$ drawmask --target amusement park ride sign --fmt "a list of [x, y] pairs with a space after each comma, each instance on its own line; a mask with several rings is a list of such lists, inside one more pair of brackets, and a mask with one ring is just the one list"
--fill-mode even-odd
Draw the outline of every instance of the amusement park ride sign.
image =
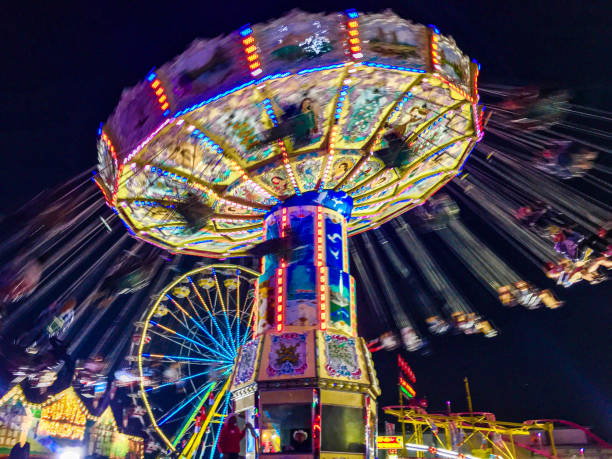
[[378, 449], [403, 449], [403, 440], [402, 436], [378, 436], [376, 439], [376, 444]]

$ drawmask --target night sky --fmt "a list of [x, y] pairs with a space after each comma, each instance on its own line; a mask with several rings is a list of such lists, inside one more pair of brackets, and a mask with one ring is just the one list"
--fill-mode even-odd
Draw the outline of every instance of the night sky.
[[[48, 2], [44, 7], [31, 4], [16, 10], [17, 1], [3, 11], [2, 26], [3, 69], [0, 73], [2, 101], [1, 143], [3, 166], [0, 170], [0, 213], [7, 214], [42, 190], [66, 180], [96, 163], [95, 141], [98, 124], [107, 118], [120, 98], [121, 89], [142, 79], [153, 66], [160, 65], [184, 50], [193, 39], [228, 33], [249, 22], [255, 23], [278, 17], [295, 6], [311, 12], [342, 10], [351, 6], [361, 11], [379, 11], [387, 7], [413, 22], [437, 25], [443, 34], [452, 35], [462, 50], [482, 64], [481, 83], [534, 84], [571, 89], [576, 103], [612, 110], [610, 49], [612, 5], [609, 1], [435, 1], [367, 2], [315, 1], [307, 3], [269, 2], [238, 2], [228, 0], [211, 2]], [[594, 427], [594, 431], [612, 441], [612, 281], [592, 288], [583, 283], [560, 293], [567, 305], [557, 311], [543, 310], [505, 309], [462, 269], [451, 269], [460, 262], [444, 249], [436, 235], [428, 235], [425, 240], [460, 289], [483, 315], [490, 317], [503, 334], [489, 341], [481, 336], [448, 336], [432, 339], [432, 356], [407, 356], [418, 378], [417, 392], [427, 395], [431, 410], [442, 410], [449, 399], [455, 411], [466, 411], [462, 379], [469, 376], [475, 410], [495, 412], [499, 419], [517, 421], [536, 418], [563, 418]], [[530, 267], [474, 216], [464, 212], [466, 224], [538, 285], [549, 285], [535, 267]], [[396, 404], [394, 354], [376, 354], [378, 372], [385, 375], [383, 404]], [[369, 306], [361, 300], [361, 311]], [[371, 335], [365, 326], [360, 333]]]

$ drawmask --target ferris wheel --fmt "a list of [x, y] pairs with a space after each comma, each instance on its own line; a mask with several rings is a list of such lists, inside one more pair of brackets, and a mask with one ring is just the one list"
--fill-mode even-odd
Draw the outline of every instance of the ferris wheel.
[[259, 273], [246, 267], [227, 264], [214, 264], [195, 269], [174, 279], [157, 297], [146, 315], [140, 335], [140, 341], [137, 355], [141, 397], [153, 427], [170, 451], [199, 451], [199, 457], [213, 457], [221, 426], [230, 406], [230, 393], [228, 389], [231, 381], [236, 357], [240, 347], [252, 337], [254, 282]]

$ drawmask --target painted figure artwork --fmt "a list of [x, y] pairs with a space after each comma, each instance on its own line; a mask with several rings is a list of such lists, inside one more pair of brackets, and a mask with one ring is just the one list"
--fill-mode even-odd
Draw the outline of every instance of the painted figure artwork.
[[150, 101], [151, 87], [147, 84], [141, 84], [124, 91], [121, 99], [114, 114], [109, 119], [105, 128], [107, 132], [113, 139], [114, 145], [118, 152], [131, 149], [134, 145], [138, 145], [140, 141], [156, 128], [161, 121], [161, 112]]
[[448, 76], [452, 80], [458, 83], [463, 83], [462, 87], [467, 88], [466, 83], [469, 83], [470, 75], [469, 58], [460, 51], [453, 40], [447, 37], [441, 36], [439, 40], [441, 62], [441, 66], [444, 74]]
[[193, 91], [195, 86], [199, 91], [206, 90], [211, 84], [211, 80], [218, 84], [222, 83], [225, 79], [231, 75], [231, 60], [228, 51], [220, 46], [212, 48], [208, 53], [201, 52], [198, 60], [193, 66], [183, 69], [176, 77], [174, 83], [174, 91], [179, 97]]
[[325, 230], [327, 235], [325, 244], [326, 254], [326, 260], [327, 266], [341, 270], [343, 266], [343, 247], [342, 243], [343, 239], [343, 234], [342, 219], [334, 214], [329, 213], [325, 215]]
[[293, 325], [302, 326], [315, 325], [317, 322], [316, 270], [314, 266], [306, 264], [302, 265], [298, 264], [289, 267], [287, 274], [286, 325]]
[[266, 193], [262, 193], [259, 185], [252, 181], [237, 181], [228, 187], [225, 194], [230, 197], [235, 197], [254, 203], [262, 204], [268, 206], [275, 204], [278, 201]]
[[296, 238], [296, 244], [291, 253], [290, 258], [291, 263], [298, 263], [302, 262], [309, 263], [313, 259], [314, 253], [313, 239], [314, 225], [314, 214], [311, 208], [303, 206], [297, 208], [291, 209], [288, 214], [289, 222], [289, 226], [292, 228], [293, 234]]
[[325, 343], [326, 369], [329, 376], [334, 377], [344, 377], [352, 379], [360, 379], [362, 372], [359, 366], [359, 362], [356, 349], [356, 342], [355, 338], [349, 338], [343, 335], [331, 334], [324, 334]]
[[374, 127], [388, 106], [402, 94], [401, 88], [407, 84], [397, 84], [390, 75], [388, 79], [383, 75], [362, 73], [360, 82], [348, 89], [348, 121], [343, 127], [341, 144], [352, 148], [357, 147], [371, 135]]
[[[167, 81], [175, 100], [179, 103], [184, 104], [198, 102], [205, 96], [233, 83], [241, 76], [246, 76], [245, 71], [237, 57], [240, 51], [240, 47], [232, 37], [223, 37], [209, 40], [195, 40], [187, 50], [181, 54], [180, 58], [176, 59], [161, 67], [158, 73], [164, 76]], [[194, 96], [199, 96], [195, 101]]]
[[419, 58], [420, 54], [419, 46], [415, 43], [411, 43], [412, 37], [407, 36], [407, 34], [401, 31], [393, 30], [387, 31], [383, 26], [375, 28], [377, 34], [368, 40], [367, 46], [370, 50], [383, 56], [394, 57], [402, 59]]
[[277, 59], [290, 62], [313, 58], [331, 51], [332, 47], [330, 40], [325, 36], [317, 32], [313, 36], [293, 35], [287, 35], [284, 42], [270, 53]]
[[381, 160], [376, 158], [372, 157], [366, 163], [355, 175], [342, 186], [342, 190], [349, 192], [354, 189], [362, 182], [366, 181], [370, 177], [382, 169], [384, 165]]
[[135, 217], [146, 221], [150, 224], [160, 225], [167, 224], [170, 222], [182, 223], [179, 216], [170, 208], [159, 205], [160, 206], [155, 206], [141, 205], [139, 201], [138, 203], [131, 203], [123, 209], [130, 211], [128, 212]]
[[[169, 167], [180, 169], [180, 172], [185, 171], [191, 171], [197, 175], [199, 179], [210, 184], [224, 184], [228, 183], [232, 173], [230, 168], [219, 153], [210, 148], [208, 144], [193, 137], [191, 138], [185, 137], [172, 144], [165, 146], [167, 150], [164, 155], [168, 157], [166, 164]], [[163, 152], [157, 151], [153, 155], [159, 155]]]
[[423, 26], [411, 23], [386, 12], [369, 15], [360, 21], [360, 32], [364, 45], [364, 53], [367, 59], [388, 64], [414, 68], [423, 68], [425, 61], [424, 55], [422, 50], [425, 45], [425, 30]]
[[321, 172], [323, 160], [325, 158], [319, 157], [321, 158], [309, 158], [297, 163], [295, 169], [299, 178], [299, 185], [303, 192], [310, 191], [315, 188]]
[[335, 159], [331, 167], [331, 171], [330, 176], [327, 182], [327, 186], [331, 188], [338, 184], [345, 176], [347, 176], [360, 157], [357, 155], [343, 155]]
[[288, 195], [293, 191], [293, 187], [289, 178], [285, 167], [281, 166], [263, 173], [260, 178], [267, 187], [272, 190], [275, 195], [280, 197]]
[[241, 356], [236, 371], [236, 375], [234, 381], [234, 385], [239, 385], [244, 383], [250, 381], [253, 376], [255, 368], [260, 340], [260, 337], [248, 342], [242, 347]]
[[271, 377], [285, 375], [303, 375], [307, 368], [306, 351], [306, 340], [307, 334], [293, 333], [284, 333], [283, 335], [271, 335], [270, 350], [268, 360], [267, 374]]
[[331, 268], [328, 270], [329, 280], [329, 285], [330, 299], [329, 301], [330, 315], [329, 319], [332, 324], [340, 328], [350, 326], [350, 278], [348, 273], [335, 269]]
[[291, 150], [302, 149], [308, 149], [320, 143], [329, 124], [326, 120], [326, 116], [329, 116], [330, 105], [337, 96], [338, 88], [342, 80], [342, 72], [338, 70], [322, 71], [315, 80], [310, 74], [298, 75], [292, 80], [271, 81], [268, 86], [271, 97], [280, 125], [301, 127], [302, 135], [294, 135], [293, 139], [289, 138]]
[[291, 12], [288, 17], [281, 20], [272, 21], [266, 25], [254, 28], [254, 33], [258, 39], [259, 46], [263, 51], [263, 58], [271, 71], [280, 71], [288, 66], [300, 63], [312, 66], [318, 66], [341, 61], [343, 57], [343, 51], [341, 29], [341, 19], [336, 15], [330, 15], [324, 16], [301, 12]]

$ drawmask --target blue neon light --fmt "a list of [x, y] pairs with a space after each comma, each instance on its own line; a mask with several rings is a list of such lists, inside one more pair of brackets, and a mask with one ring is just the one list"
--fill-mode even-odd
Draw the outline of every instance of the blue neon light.
[[299, 75], [315, 72], [324, 70], [333, 69], [344, 67], [344, 63], [340, 64], [338, 64], [320, 67], [316, 67], [299, 71], [296, 73]]
[[363, 62], [363, 66], [364, 65], [371, 67], [381, 68], [388, 69], [404, 71], [414, 73], [426, 73], [426, 71], [421, 69], [411, 68], [402, 67], [376, 63], [372, 62]]
[[197, 392], [185, 402], [173, 411], [164, 416], [162, 420], [158, 423], [159, 426], [163, 425], [166, 422], [175, 414], [188, 404], [206, 390], [213, 384], [211, 383], [207, 383], [203, 388], [203, 389]]

